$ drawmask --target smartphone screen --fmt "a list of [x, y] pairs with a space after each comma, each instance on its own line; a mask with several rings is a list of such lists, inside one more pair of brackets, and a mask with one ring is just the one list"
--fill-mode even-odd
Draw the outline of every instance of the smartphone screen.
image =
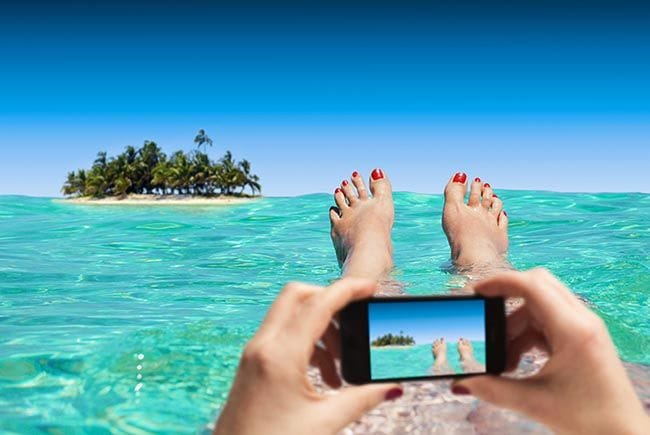
[[457, 301], [422, 301], [409, 303], [391, 302], [380, 303], [374, 302], [368, 304], [370, 359], [370, 380], [377, 380], [397, 378], [414, 378], [435, 375], [446, 375], [476, 373], [485, 373], [486, 360], [485, 300], [459, 300]]
[[341, 313], [342, 353], [343, 378], [353, 383], [378, 382], [392, 380], [409, 380], [463, 376], [487, 373], [501, 373], [505, 357], [504, 314], [503, 300], [473, 296], [376, 298], [352, 304]]

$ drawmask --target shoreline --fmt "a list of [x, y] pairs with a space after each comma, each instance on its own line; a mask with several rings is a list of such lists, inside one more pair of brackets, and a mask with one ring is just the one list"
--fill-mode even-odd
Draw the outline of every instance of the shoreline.
[[261, 196], [253, 197], [226, 196], [206, 197], [187, 195], [167, 195], [133, 194], [123, 198], [114, 197], [98, 198], [81, 197], [73, 198], [61, 198], [53, 199], [54, 202], [68, 204], [93, 205], [157, 205], [163, 206], [178, 205], [224, 206], [249, 203], [261, 199]]
[[374, 346], [370, 345], [371, 349], [394, 349], [392, 348], [404, 349], [414, 347], [417, 345], [394, 345], [378, 346]]

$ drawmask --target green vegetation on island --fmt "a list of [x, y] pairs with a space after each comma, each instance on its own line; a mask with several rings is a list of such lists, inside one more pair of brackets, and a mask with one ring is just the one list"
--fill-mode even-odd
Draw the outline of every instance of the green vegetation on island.
[[68, 173], [62, 192], [68, 196], [99, 198], [106, 197], [121, 197], [131, 194], [172, 195], [176, 194], [201, 196], [232, 195], [243, 196], [248, 187], [253, 196], [262, 192], [258, 176], [251, 173], [251, 164], [246, 160], [236, 161], [229, 150], [217, 161], [211, 160], [205, 151], [214, 143], [202, 129], [193, 140], [197, 148], [189, 153], [177, 151], [168, 157], [154, 141], [145, 141], [141, 148], [127, 146], [124, 152], [115, 157], [108, 158], [106, 152], [99, 152], [90, 170], [82, 169]]
[[390, 333], [384, 335], [377, 338], [371, 342], [371, 346], [379, 347], [384, 346], [406, 346], [415, 345], [415, 341], [412, 336], [404, 335], [402, 330], [398, 335], [394, 335]]

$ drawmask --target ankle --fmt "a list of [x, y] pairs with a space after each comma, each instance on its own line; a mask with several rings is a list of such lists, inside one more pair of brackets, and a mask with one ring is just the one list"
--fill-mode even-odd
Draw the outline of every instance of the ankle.
[[465, 275], [474, 280], [485, 278], [500, 272], [513, 270], [513, 267], [507, 259], [506, 255], [502, 254], [497, 254], [490, 256], [475, 257], [469, 256], [459, 256], [453, 260], [454, 267], [459, 274]]
[[393, 252], [392, 241], [390, 235], [385, 236], [381, 235], [371, 234], [372, 235], [360, 236], [351, 245], [348, 256], [359, 255], [368, 255], [376, 251], [376, 254], [385, 254], [392, 259]]
[[361, 278], [371, 279], [379, 281], [387, 276], [393, 268], [392, 247], [390, 243], [369, 242], [367, 243], [360, 243], [351, 248], [345, 261], [342, 267], [343, 271], [343, 275]]

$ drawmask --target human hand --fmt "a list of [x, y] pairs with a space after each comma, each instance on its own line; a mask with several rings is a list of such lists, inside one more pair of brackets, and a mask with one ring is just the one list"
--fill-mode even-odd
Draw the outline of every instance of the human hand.
[[524, 305], [507, 318], [508, 351], [506, 368], [514, 369], [524, 352], [536, 347], [549, 353], [549, 362], [535, 375], [521, 380], [487, 375], [470, 378], [455, 382], [451, 390], [458, 394], [472, 394], [484, 400], [525, 414], [558, 432], [599, 434], [650, 433], [650, 421], [633, 389], [603, 321], [580, 302], [568, 289], [545, 269], [536, 269], [526, 272], [506, 272], [470, 285], [476, 293], [489, 297], [499, 296], [524, 298]]
[[370, 281], [345, 278], [326, 288], [296, 283], [288, 284], [271, 307], [258, 331], [245, 348], [229, 397], [214, 430], [214, 434], [330, 434], [338, 431], [383, 401], [397, 398], [403, 394], [399, 384], [375, 384], [346, 388], [333, 395], [324, 396], [317, 393], [307, 378], [307, 369], [310, 364], [318, 367], [325, 382], [334, 387], [341, 387], [341, 380], [336, 369], [335, 361], [339, 356], [339, 331], [332, 318], [342, 308], [352, 301], [369, 297], [375, 292], [376, 284]]

